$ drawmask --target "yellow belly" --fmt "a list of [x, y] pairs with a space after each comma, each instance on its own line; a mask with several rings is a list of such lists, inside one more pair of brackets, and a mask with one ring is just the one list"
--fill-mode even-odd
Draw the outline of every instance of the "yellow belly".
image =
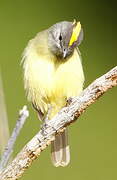
[[66, 102], [66, 99], [72, 96], [76, 96], [80, 94], [82, 90], [83, 87], [84, 77], [82, 66], [77, 50], [75, 50], [73, 54], [68, 60], [63, 63], [62, 60], [56, 62], [47, 55], [43, 56], [39, 56], [36, 52], [31, 52], [29, 57], [25, 59], [24, 66], [24, 79], [25, 87], [27, 91], [28, 99], [34, 103], [40, 108], [43, 113], [47, 112], [48, 107], [48, 103], [52, 105], [54, 110], [53, 111], [51, 116], [52, 116], [64, 106]]

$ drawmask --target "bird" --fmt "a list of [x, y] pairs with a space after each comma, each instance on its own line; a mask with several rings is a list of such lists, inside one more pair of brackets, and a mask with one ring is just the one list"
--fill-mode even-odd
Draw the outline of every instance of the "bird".
[[[48, 122], [65, 106], [67, 101], [70, 97], [79, 96], [83, 89], [84, 81], [84, 74], [82, 65], [81, 54], [78, 47], [81, 43], [83, 39], [83, 30], [80, 21], [73, 20], [75, 21], [62, 21], [55, 24], [51, 26], [47, 29], [40, 32], [31, 40], [28, 42], [27, 46], [24, 51], [22, 57], [23, 70], [24, 82], [24, 86], [26, 93], [28, 101], [30, 101], [37, 112], [40, 120], [43, 122], [48, 114]], [[70, 151], [68, 139], [68, 131], [67, 127], [60, 133], [55, 136], [55, 140], [51, 144], [51, 159], [54, 166], [57, 167], [61, 166], [64, 167], [68, 165], [70, 161]]]

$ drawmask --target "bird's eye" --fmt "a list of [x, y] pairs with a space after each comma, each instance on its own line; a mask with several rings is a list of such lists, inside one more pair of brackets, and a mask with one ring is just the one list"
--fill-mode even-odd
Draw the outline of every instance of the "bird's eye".
[[62, 35], [60, 34], [59, 39], [61, 42], [62, 38]]

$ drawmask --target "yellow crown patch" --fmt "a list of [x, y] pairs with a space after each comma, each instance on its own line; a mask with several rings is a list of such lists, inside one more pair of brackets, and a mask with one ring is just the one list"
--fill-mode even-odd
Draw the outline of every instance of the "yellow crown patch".
[[76, 22], [76, 20], [74, 20], [73, 25], [75, 25], [73, 28], [73, 29], [71, 37], [69, 44], [70, 47], [75, 41], [77, 41], [79, 35], [81, 30], [81, 26], [80, 22]]

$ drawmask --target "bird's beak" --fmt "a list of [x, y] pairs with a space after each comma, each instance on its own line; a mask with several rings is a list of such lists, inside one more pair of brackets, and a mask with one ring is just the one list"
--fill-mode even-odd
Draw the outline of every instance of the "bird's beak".
[[63, 58], [65, 59], [67, 55], [67, 49], [63, 49]]

